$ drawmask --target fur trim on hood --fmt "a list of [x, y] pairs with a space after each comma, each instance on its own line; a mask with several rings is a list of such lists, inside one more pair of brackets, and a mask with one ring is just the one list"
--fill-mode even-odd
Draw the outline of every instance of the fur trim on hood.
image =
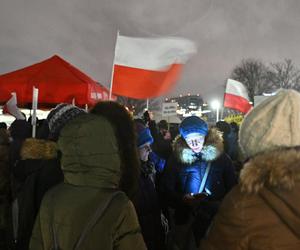
[[300, 147], [296, 147], [294, 148], [287, 148], [276, 150], [262, 154], [256, 156], [250, 159], [244, 166], [241, 172], [240, 176], [240, 180], [242, 191], [249, 193], [256, 193], [264, 187], [274, 187], [286, 190], [290, 190], [294, 187], [296, 182], [300, 181]]
[[22, 160], [33, 159], [39, 159], [48, 160], [57, 158], [57, 145], [55, 142], [47, 140], [43, 140], [32, 138], [27, 138], [23, 143], [21, 150], [21, 158]]
[[[201, 152], [202, 160], [208, 161], [208, 162], [216, 160], [223, 152], [224, 150], [222, 134], [220, 131], [215, 128], [210, 128], [208, 134], [205, 138], [205, 142], [203, 148]], [[195, 154], [189, 147], [183, 138], [179, 135], [175, 139], [173, 143], [173, 147], [174, 153], [176, 157], [181, 163], [186, 164], [191, 164], [198, 160], [198, 154]]]

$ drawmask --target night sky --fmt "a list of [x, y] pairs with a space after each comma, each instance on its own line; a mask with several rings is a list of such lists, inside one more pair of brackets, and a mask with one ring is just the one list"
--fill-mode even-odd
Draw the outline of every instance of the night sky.
[[79, 68], [104, 85], [109, 86], [114, 49], [117, 30], [123, 35], [134, 36], [181, 36], [195, 41], [198, 47], [198, 53], [186, 65], [180, 81], [168, 96], [191, 93], [199, 93], [208, 101], [214, 97], [221, 97], [223, 93], [223, 84], [233, 68], [244, 58], [250, 57], [260, 59], [265, 63], [282, 61], [286, 58], [292, 59], [296, 65], [300, 67], [300, 0], [294, 0], [156, 0], [24, 0], [1, 0], [0, 7], [0, 73], [6, 73], [45, 59], [55, 54], [59, 55]]

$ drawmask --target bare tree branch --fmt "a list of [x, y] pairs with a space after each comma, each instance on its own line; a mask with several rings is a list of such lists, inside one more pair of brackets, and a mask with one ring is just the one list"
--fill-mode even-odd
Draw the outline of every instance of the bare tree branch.
[[232, 74], [231, 72], [230, 78], [231, 78], [240, 82], [244, 84], [248, 91], [249, 97], [252, 102], [253, 102], [254, 98], [255, 95], [259, 95], [263, 93], [265, 90], [269, 88], [268, 84], [267, 83], [267, 76], [268, 70], [266, 66], [261, 62], [259, 60], [253, 59], [243, 59], [241, 63], [233, 69]]

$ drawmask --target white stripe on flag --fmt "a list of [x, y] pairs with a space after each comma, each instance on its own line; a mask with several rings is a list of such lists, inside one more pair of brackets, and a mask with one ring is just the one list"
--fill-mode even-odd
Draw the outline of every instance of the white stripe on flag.
[[247, 90], [243, 84], [235, 80], [229, 79], [227, 81], [226, 90], [225, 92], [229, 94], [236, 95], [236, 96], [240, 96], [248, 100], [249, 101], [248, 91]]
[[124, 66], [149, 70], [163, 70], [171, 65], [175, 63], [182, 64], [186, 62], [191, 56], [197, 52], [197, 49], [195, 43], [187, 39], [175, 37], [159, 38], [144, 38], [128, 37], [119, 35], [117, 38], [115, 56], [115, 65], [119, 65]]

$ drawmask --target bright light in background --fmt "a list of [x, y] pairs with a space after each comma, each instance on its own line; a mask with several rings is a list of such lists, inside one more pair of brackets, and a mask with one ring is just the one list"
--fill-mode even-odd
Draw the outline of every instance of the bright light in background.
[[217, 100], [213, 100], [211, 103], [211, 107], [214, 109], [216, 109], [216, 110], [220, 108], [220, 102]]
[[216, 110], [216, 122], [220, 121], [219, 120], [219, 110], [221, 105], [219, 101], [217, 100], [213, 100], [211, 103], [211, 107]]
[[266, 96], [272, 96], [276, 95], [278, 91], [274, 91], [276, 92], [271, 92], [269, 93], [265, 92], [261, 95]]
[[[5, 115], [0, 113], [0, 122], [5, 122], [9, 127], [11, 124], [15, 119], [13, 116], [6, 114]], [[46, 119], [50, 111], [38, 110], [37, 111], [37, 117], [39, 120], [44, 119]], [[24, 113], [26, 116], [26, 121], [30, 116], [30, 110], [28, 109], [20, 109], [20, 111]], [[0, 108], [1, 110], [2, 108], [2, 107]]]

